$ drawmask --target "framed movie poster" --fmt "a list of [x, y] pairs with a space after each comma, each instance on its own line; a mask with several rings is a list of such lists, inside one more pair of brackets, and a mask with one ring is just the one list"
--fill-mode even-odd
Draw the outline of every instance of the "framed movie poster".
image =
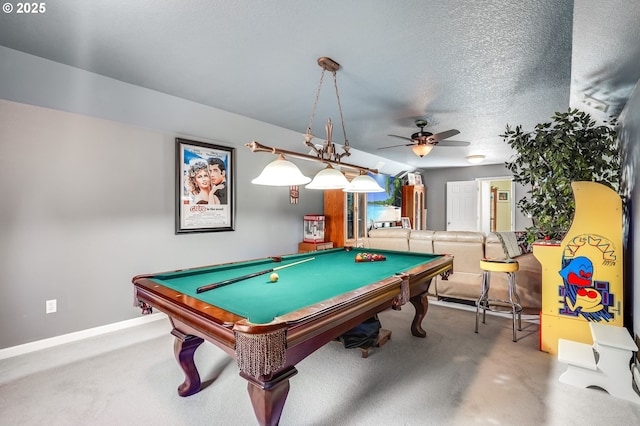
[[176, 138], [176, 233], [210, 232], [217, 231], [234, 231], [234, 201], [235, 149], [218, 145]]

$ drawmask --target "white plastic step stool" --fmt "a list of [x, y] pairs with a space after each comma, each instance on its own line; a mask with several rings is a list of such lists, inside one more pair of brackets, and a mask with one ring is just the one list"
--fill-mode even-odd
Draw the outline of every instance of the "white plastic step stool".
[[586, 344], [559, 338], [558, 347], [558, 360], [568, 365], [566, 370], [559, 378], [560, 382], [580, 387], [596, 386], [605, 390], [612, 396], [640, 404], [640, 396], [634, 390], [632, 386], [632, 376], [630, 366], [630, 361], [633, 354], [638, 349], [626, 328], [605, 324], [591, 322], [589, 323], [594, 343], [593, 346]]
[[558, 361], [568, 364], [568, 368], [577, 367], [594, 371], [597, 371], [597, 365], [595, 361], [594, 351], [592, 346], [587, 344], [563, 339], [559, 339], [558, 346]]

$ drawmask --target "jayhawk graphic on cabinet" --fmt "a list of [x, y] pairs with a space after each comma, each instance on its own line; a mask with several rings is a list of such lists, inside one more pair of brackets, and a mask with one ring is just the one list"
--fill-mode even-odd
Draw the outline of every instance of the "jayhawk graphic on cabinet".
[[534, 243], [533, 253], [542, 265], [542, 308], [540, 330], [540, 349], [556, 355], [559, 337], [589, 344], [593, 343], [588, 322], [600, 322], [623, 327], [622, 236], [622, 210], [621, 199], [617, 193], [606, 186], [593, 182], [574, 182], [572, 185], [576, 207], [572, 224], [565, 238], [559, 243]]

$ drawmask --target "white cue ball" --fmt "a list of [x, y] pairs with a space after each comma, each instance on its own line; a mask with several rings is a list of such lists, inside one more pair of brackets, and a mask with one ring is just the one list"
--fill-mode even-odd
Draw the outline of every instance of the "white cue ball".
[[275, 282], [278, 281], [279, 277], [279, 275], [275, 272], [270, 275], [270, 280], [271, 282]]

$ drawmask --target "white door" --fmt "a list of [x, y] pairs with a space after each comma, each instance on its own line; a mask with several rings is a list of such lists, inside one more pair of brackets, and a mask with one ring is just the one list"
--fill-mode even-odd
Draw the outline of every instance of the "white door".
[[478, 195], [479, 185], [477, 181], [461, 181], [459, 182], [447, 182], [447, 193], [446, 210], [447, 222], [446, 231], [479, 231]]
[[491, 201], [492, 203], [491, 194], [491, 181], [485, 180], [479, 180], [481, 188], [480, 193], [480, 223], [481, 225], [480, 230], [487, 235], [491, 232]]

